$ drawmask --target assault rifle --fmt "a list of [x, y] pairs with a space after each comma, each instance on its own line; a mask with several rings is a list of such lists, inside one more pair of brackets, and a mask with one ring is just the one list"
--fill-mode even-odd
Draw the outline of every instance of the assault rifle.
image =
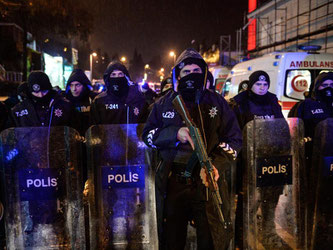
[[211, 195], [214, 206], [218, 215], [219, 219], [224, 226], [224, 228], [227, 228], [227, 224], [225, 220], [225, 217], [222, 210], [222, 206], [223, 202], [219, 192], [219, 188], [217, 183], [214, 178], [213, 165], [210, 158], [208, 156], [202, 138], [200, 131], [193, 121], [189, 113], [181, 96], [177, 95], [172, 102], [174, 107], [181, 116], [185, 122], [185, 123], [189, 130], [191, 138], [194, 144], [194, 151], [195, 151], [201, 166], [201, 167], [205, 169], [208, 176], [209, 189], [211, 190]]

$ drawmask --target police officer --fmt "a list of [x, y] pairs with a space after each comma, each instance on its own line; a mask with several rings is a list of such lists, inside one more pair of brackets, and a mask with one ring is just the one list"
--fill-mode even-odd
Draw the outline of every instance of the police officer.
[[11, 111], [11, 116], [16, 127], [27, 127], [50, 126], [71, 126], [75, 128], [75, 112], [70, 102], [62, 97], [53, 90], [48, 77], [44, 72], [38, 71], [30, 72], [28, 79], [28, 88], [29, 96], [21, 102], [14, 106]]
[[311, 98], [306, 98], [305, 100], [298, 103], [293, 107], [291, 112], [287, 115], [290, 117], [298, 117], [302, 119], [304, 123], [305, 131], [305, 136], [311, 138], [313, 137], [316, 125], [321, 121], [331, 117], [333, 117], [333, 72], [327, 72], [319, 74], [315, 80], [314, 92], [314, 96]]
[[147, 107], [144, 95], [138, 90], [137, 86], [130, 84], [130, 76], [128, 71], [124, 65], [119, 62], [115, 61], [109, 64], [104, 74], [104, 81], [108, 90], [100, 94], [93, 100], [91, 107], [91, 116], [93, 124], [132, 124], [144, 122], [146, 117]]
[[[224, 99], [218, 94], [206, 89], [207, 65], [199, 53], [192, 49], [187, 49], [178, 57], [172, 74], [176, 92], [170, 91], [156, 102], [144, 128], [143, 139], [149, 147], [157, 148], [160, 152], [162, 161], [156, 171], [156, 195], [159, 239], [161, 248], [174, 249], [184, 249], [186, 242], [187, 226], [189, 221], [193, 220], [196, 227], [198, 249], [226, 249], [229, 244], [232, 232], [229, 227], [226, 231], [221, 225], [211, 207], [211, 198], [207, 203], [205, 173], [197, 162], [189, 161], [193, 152], [193, 142], [190, 137], [188, 128], [184, 124], [180, 116], [175, 110], [171, 101], [180, 93], [192, 117], [203, 135], [207, 152], [212, 159], [215, 166], [215, 179], [218, 179], [218, 184], [223, 191], [225, 203], [223, 205], [227, 212], [230, 208], [228, 197], [228, 189], [224, 176], [225, 169], [229, 167], [241, 146], [241, 133], [236, 118]], [[191, 170], [191, 177], [184, 177], [184, 170]], [[200, 173], [203, 179], [200, 180]]]
[[[313, 223], [313, 214], [316, 194], [317, 186], [315, 177], [316, 175], [318, 166], [312, 162], [313, 144], [313, 138], [317, 124], [325, 119], [333, 117], [333, 72], [325, 72], [318, 75], [314, 82], [313, 96], [298, 103], [292, 108], [288, 115], [290, 117], [298, 117], [302, 119], [304, 123], [305, 145], [306, 167], [307, 181], [308, 187], [307, 196], [308, 202], [307, 207], [308, 211], [307, 216], [309, 226]], [[319, 230], [327, 228], [327, 222], [323, 221], [317, 225], [318, 229]], [[308, 231], [308, 238], [310, 238], [312, 227], [310, 227]]]
[[281, 107], [276, 96], [268, 91], [270, 83], [270, 79], [268, 74], [263, 71], [256, 71], [251, 74], [249, 78], [248, 87], [246, 91], [243, 91], [230, 100], [230, 104], [238, 119], [241, 130], [250, 121], [254, 119], [283, 118]]
[[172, 78], [170, 77], [168, 77], [164, 79], [161, 83], [160, 92], [159, 97], [160, 97], [166, 94], [168, 91], [173, 90], [173, 85]]
[[[278, 100], [276, 96], [268, 91], [270, 83], [269, 75], [263, 71], [256, 71], [250, 75], [248, 83], [248, 88], [240, 93], [230, 100], [230, 105], [237, 117], [241, 129], [243, 129], [248, 122], [254, 119], [262, 119], [283, 118], [281, 107], [278, 103]], [[243, 180], [243, 163], [240, 157], [237, 162], [237, 189], [238, 199], [236, 213], [236, 244], [241, 250], [243, 247], [243, 196], [244, 192], [242, 184]], [[272, 209], [276, 206], [281, 190], [274, 190], [274, 194], [272, 191], [271, 198], [268, 202]], [[264, 218], [265, 222], [270, 223], [274, 226], [274, 219], [274, 213], [268, 213], [269, 207], [265, 205]]]
[[75, 69], [71, 74], [67, 82], [65, 96], [73, 105], [78, 114], [78, 123], [77, 127], [80, 134], [84, 136], [85, 131], [90, 127], [90, 109], [92, 101], [96, 95], [92, 90], [91, 83], [85, 74], [81, 69]]

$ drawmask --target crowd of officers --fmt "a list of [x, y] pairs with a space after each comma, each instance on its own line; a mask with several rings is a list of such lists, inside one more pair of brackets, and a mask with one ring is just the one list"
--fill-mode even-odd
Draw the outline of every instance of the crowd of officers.
[[[91, 84], [83, 71], [79, 69], [74, 70], [68, 80], [65, 92], [59, 93], [53, 89], [47, 75], [42, 72], [31, 72], [26, 83], [21, 84], [16, 95], [0, 105], [2, 130], [9, 127], [28, 127], [69, 126], [74, 128], [83, 136], [90, 125], [107, 124], [128, 124], [145, 123], [141, 137], [147, 145], [158, 150], [160, 159], [155, 178], [159, 244], [162, 249], [184, 249], [186, 243], [187, 227], [190, 221], [196, 228], [198, 249], [227, 249], [234, 234], [232, 228], [222, 226], [217, 220], [214, 209], [207, 198], [207, 188], [208, 184], [206, 172], [201, 169], [197, 161], [190, 161], [193, 151], [193, 142], [181, 117], [174, 109], [172, 102], [176, 95], [181, 95], [192, 118], [202, 133], [207, 152], [213, 163], [215, 178], [224, 195], [228, 195], [228, 186], [225, 179], [225, 170], [234, 164], [242, 146], [242, 135], [241, 131], [248, 122], [254, 119], [284, 118], [276, 96], [268, 91], [270, 83], [269, 75], [263, 71], [257, 71], [251, 74], [246, 89], [228, 102], [212, 88], [214, 80], [203, 58], [194, 49], [187, 49], [178, 58], [173, 68], [171, 77], [161, 83], [161, 93], [157, 95], [147, 87], [139, 88], [137, 84], [132, 82], [127, 68], [119, 62], [110, 62], [103, 76], [107, 91], [97, 95], [92, 90]], [[291, 111], [290, 116], [302, 118], [305, 124], [305, 133], [307, 137], [313, 137], [315, 125], [326, 118], [333, 117], [333, 72], [321, 73], [315, 80], [311, 97], [297, 103]], [[229, 213], [231, 205], [227, 201], [224, 205]], [[242, 170], [238, 169], [237, 179], [241, 180]], [[183, 175], [191, 168], [191, 176]], [[177, 157], [181, 151], [183, 157]], [[239, 248], [242, 240], [238, 239]], [[236, 229], [241, 228], [240, 223]]]

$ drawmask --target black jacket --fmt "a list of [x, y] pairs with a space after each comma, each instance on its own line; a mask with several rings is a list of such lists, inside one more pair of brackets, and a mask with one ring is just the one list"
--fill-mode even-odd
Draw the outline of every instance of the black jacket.
[[327, 103], [326, 103], [317, 98], [317, 99], [312, 98], [308, 98], [296, 104], [295, 105], [290, 111], [288, 115], [288, 117], [297, 117], [302, 119], [304, 123], [305, 135], [305, 137], [311, 137], [311, 139], [314, 135], [316, 125], [321, 121], [322, 121], [328, 118], [332, 118], [333, 116], [333, 108], [332, 103], [330, 107]]
[[232, 109], [236, 115], [241, 129], [243, 129], [247, 123], [255, 118], [258, 119], [281, 118], [283, 118], [281, 107], [278, 102], [277, 96], [269, 92], [267, 92], [265, 96], [259, 96], [254, 94], [250, 91], [243, 91], [230, 100], [230, 105]]
[[[168, 180], [173, 163], [184, 163], [183, 160], [189, 158], [193, 151], [188, 144], [181, 144], [177, 139], [177, 133], [180, 128], [185, 126], [180, 116], [173, 107], [172, 102], [176, 95], [175, 91], [170, 91], [158, 100], [154, 105], [143, 131], [143, 140], [148, 146], [159, 150], [162, 160], [157, 169], [155, 180], [157, 197], [156, 195], [157, 216], [160, 229], [163, 218], [164, 197], [165, 198]], [[227, 212], [230, 208], [228, 193], [228, 187], [224, 178], [225, 168], [232, 161], [221, 147], [223, 143], [228, 144], [234, 150], [239, 151], [241, 147], [242, 137], [235, 115], [230, 109], [223, 97], [209, 90], [204, 90], [199, 106], [202, 114], [203, 130], [199, 113], [199, 107], [195, 104], [186, 104], [193, 120], [200, 129], [202, 134], [204, 134], [207, 141], [207, 152], [212, 159], [214, 164], [220, 173], [220, 178], [218, 182], [221, 191], [223, 190], [222, 196], [226, 202], [224, 206]], [[223, 228], [219, 227], [211, 208], [211, 201], [206, 204], [211, 209], [206, 209], [207, 216], [211, 227], [215, 228], [211, 230], [215, 247], [217, 249], [224, 249], [231, 236], [231, 231], [226, 232]], [[198, 178], [198, 171], [194, 171], [195, 177]], [[185, 155], [189, 157], [182, 157]]]
[[12, 108], [11, 112], [11, 116], [13, 120], [16, 127], [30, 127], [49, 126], [50, 121], [52, 126], [68, 126], [72, 127], [76, 129], [75, 121], [76, 117], [75, 111], [69, 101], [65, 99], [58, 94], [53, 92], [51, 100], [49, 105], [42, 105], [36, 102], [29, 98], [25, 99], [23, 102], [19, 103]]
[[[88, 79], [83, 71], [78, 69], [78, 70], [73, 71], [67, 82], [65, 95], [67, 99], [71, 102], [77, 113], [77, 119], [76, 126], [79, 133], [84, 136], [87, 129], [91, 126], [90, 121], [91, 123], [90, 114], [91, 104], [93, 100], [97, 94], [91, 91], [92, 87]], [[70, 90], [70, 84], [74, 81], [79, 81], [83, 86], [83, 90], [79, 97], [75, 97], [73, 96]]]
[[110, 93], [104, 92], [100, 94], [96, 97], [92, 103], [91, 108], [91, 114], [92, 124], [130, 124], [141, 123], [145, 122], [147, 115], [148, 106], [143, 95], [137, 88], [137, 87], [132, 85], [129, 88], [128, 94], [125, 96], [119, 97]]
[[2, 102], [0, 102], [0, 132], [6, 128], [7, 121], [8, 117], [8, 111], [6, 105]]

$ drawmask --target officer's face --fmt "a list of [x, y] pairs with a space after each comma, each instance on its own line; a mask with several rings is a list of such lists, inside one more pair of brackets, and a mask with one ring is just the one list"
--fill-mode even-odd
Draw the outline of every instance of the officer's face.
[[252, 87], [251, 89], [253, 93], [257, 94], [258, 95], [265, 95], [267, 93], [268, 89], [268, 82], [264, 81], [257, 81]]
[[44, 91], [34, 92], [32, 92], [32, 95], [37, 96], [35, 97], [41, 98], [46, 95], [48, 95], [46, 94], [50, 91], [46, 90], [42, 90]]
[[71, 93], [74, 97], [78, 97], [80, 95], [83, 90], [83, 86], [80, 82], [76, 81], [74, 81], [70, 83], [70, 87]]
[[326, 80], [320, 84], [320, 87], [319, 85], [318, 90], [322, 90], [323, 89], [329, 87], [333, 88], [333, 80], [328, 79]]
[[185, 76], [190, 74], [193, 73], [202, 73], [202, 69], [196, 64], [188, 64], [190, 65], [185, 65], [181, 70], [179, 75], [178, 80]]
[[110, 77], [111, 78], [113, 78], [124, 77], [125, 75], [122, 71], [118, 70], [115, 70], [111, 72]]

